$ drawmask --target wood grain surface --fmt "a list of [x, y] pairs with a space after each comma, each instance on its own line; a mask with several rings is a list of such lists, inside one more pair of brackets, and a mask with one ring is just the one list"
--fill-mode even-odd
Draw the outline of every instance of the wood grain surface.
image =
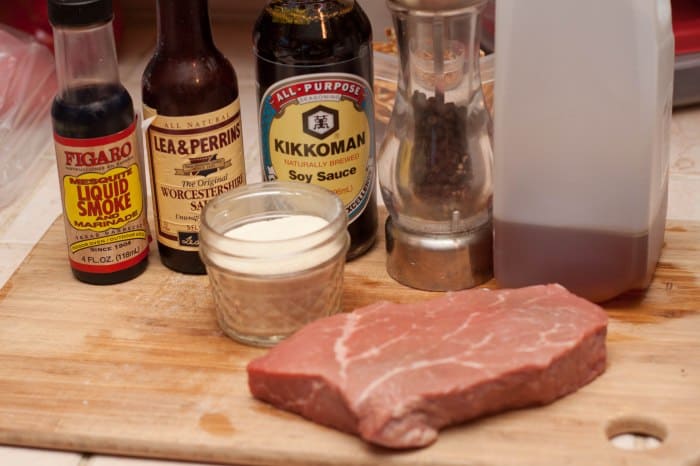
[[[700, 466], [700, 224], [669, 224], [665, 249], [653, 284], [647, 292], [630, 293], [605, 305], [611, 319], [608, 338], [609, 366], [600, 378], [577, 392], [546, 407], [514, 411], [485, 418], [443, 431], [435, 445], [419, 450], [399, 453], [372, 447], [351, 436], [317, 425], [254, 400], [248, 393], [245, 364], [266, 350], [242, 346], [225, 337], [216, 325], [207, 276], [184, 276], [165, 269], [153, 251], [147, 272], [131, 282], [107, 287], [84, 285], [73, 279], [68, 266], [62, 222], [59, 218], [0, 293], [0, 443], [60, 449], [247, 465], [293, 466], [324, 465], [506, 466], [515, 465], [657, 465]], [[405, 302], [428, 298], [434, 294], [407, 289], [391, 280], [385, 272], [383, 240], [368, 254], [346, 265], [344, 305], [346, 311], [381, 299]], [[625, 451], [612, 446], [607, 437], [623, 432], [642, 432], [662, 438], [661, 447], [645, 451]]]

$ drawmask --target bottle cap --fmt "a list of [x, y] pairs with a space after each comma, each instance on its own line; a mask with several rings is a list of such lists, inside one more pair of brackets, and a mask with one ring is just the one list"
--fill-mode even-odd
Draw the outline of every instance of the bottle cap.
[[51, 24], [55, 26], [78, 27], [82, 27], [107, 22], [111, 20], [113, 16], [112, 0], [48, 0], [48, 14]]

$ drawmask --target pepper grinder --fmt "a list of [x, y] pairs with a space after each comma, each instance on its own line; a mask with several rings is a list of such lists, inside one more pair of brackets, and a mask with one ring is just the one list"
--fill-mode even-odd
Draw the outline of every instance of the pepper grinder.
[[479, 70], [479, 20], [486, 0], [387, 0], [396, 31], [400, 61], [397, 93], [392, 114], [377, 162], [381, 192], [389, 213], [386, 224], [387, 270], [395, 280], [410, 287], [434, 291], [466, 289], [483, 283], [492, 278], [492, 121], [484, 100]]

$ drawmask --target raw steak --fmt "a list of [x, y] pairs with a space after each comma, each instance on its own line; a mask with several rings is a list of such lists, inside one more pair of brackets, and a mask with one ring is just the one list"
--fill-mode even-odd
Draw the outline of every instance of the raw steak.
[[376, 303], [347, 314], [339, 314], [311, 323], [247, 366], [249, 387], [255, 397], [324, 425], [359, 435], [367, 441], [392, 448], [424, 447], [436, 440], [438, 429], [486, 414], [525, 406], [546, 404], [585, 385], [604, 371], [606, 358], [605, 342], [607, 315], [601, 308], [570, 293], [558, 284], [509, 290], [474, 290], [450, 293], [433, 300], [412, 304]]

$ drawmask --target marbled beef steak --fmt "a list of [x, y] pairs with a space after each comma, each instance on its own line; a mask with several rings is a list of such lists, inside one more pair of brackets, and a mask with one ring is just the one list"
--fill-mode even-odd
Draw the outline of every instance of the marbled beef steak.
[[413, 304], [378, 303], [311, 323], [248, 365], [249, 388], [255, 397], [324, 425], [359, 435], [368, 442], [393, 448], [408, 448], [425, 446], [435, 441], [440, 428], [487, 414], [525, 406], [546, 404], [585, 385], [604, 371], [606, 358], [605, 344], [607, 315], [601, 308], [570, 293], [558, 284], [509, 290], [473, 290], [449, 293], [440, 298]]

